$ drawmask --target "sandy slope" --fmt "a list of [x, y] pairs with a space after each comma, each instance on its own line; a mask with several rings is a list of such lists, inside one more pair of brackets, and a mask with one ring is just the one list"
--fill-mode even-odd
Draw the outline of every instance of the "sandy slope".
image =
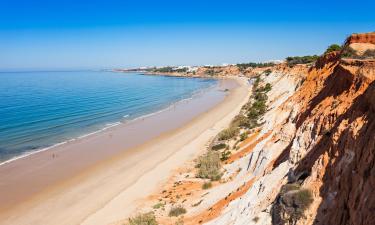
[[166, 180], [173, 170], [179, 167], [185, 162], [194, 158], [203, 150], [205, 145], [222, 129], [226, 127], [234, 116], [238, 113], [242, 105], [246, 102], [250, 92], [246, 80], [237, 78], [241, 85], [230, 93], [222, 103], [178, 129], [160, 136], [134, 149], [125, 152], [105, 162], [101, 163], [79, 175], [40, 195], [0, 217], [0, 224], [22, 225], [27, 224], [43, 225], [48, 224], [106, 224], [118, 221], [131, 214], [138, 204], [140, 200], [158, 188], [160, 184]]

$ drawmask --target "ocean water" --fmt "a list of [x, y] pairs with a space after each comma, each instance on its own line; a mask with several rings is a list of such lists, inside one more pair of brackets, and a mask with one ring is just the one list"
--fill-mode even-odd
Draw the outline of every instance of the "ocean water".
[[34, 72], [0, 73], [0, 162], [34, 151], [38, 150], [94, 132], [135, 118], [159, 111], [178, 101], [192, 97], [196, 93], [215, 85], [217, 81], [212, 79], [184, 78], [160, 76], [152, 76], [130, 73], [99, 72], [86, 71], [82, 72]]

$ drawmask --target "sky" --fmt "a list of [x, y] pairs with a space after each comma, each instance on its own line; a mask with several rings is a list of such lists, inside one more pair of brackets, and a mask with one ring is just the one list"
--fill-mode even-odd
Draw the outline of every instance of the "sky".
[[187, 65], [201, 65], [231, 63], [258, 62], [281, 59], [288, 56], [320, 54], [332, 43], [341, 44], [348, 35], [355, 33], [375, 31], [375, 1], [364, 0], [359, 3], [345, 0], [286, 1], [216, 0], [183, 0], [165, 1], [125, 0], [121, 1], [109, 0], [98, 1], [94, 0], [62, 0], [58, 1], [36, 0], [0, 0], [0, 71], [17, 70], [62, 70], [85, 69], [103, 69], [148, 66]]

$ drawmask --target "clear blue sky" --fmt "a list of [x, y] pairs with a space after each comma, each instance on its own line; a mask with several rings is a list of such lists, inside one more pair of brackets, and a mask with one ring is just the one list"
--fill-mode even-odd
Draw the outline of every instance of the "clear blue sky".
[[288, 1], [270, 1], [231, 0], [225, 1], [185, 0], [163, 1], [125, 0], [121, 1], [107, 0], [100, 1], [92, 0], [63, 0], [57, 1], [27, 0], [0, 0], [0, 70], [57, 69], [104, 68], [161, 65], [214, 64], [272, 60], [294, 55], [321, 54], [330, 43], [341, 43], [349, 33], [375, 31], [375, 1], [361, 1], [357, 4], [353, 1], [342, 0]]

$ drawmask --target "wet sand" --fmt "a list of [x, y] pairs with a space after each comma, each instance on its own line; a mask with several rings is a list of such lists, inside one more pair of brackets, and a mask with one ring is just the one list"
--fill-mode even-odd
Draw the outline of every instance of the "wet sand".
[[181, 102], [160, 113], [124, 124], [94, 135], [0, 166], [0, 224], [108, 224], [124, 218], [135, 210], [137, 206], [137, 201], [153, 191], [165, 180], [172, 171], [188, 160], [192, 159], [203, 150], [208, 141], [230, 122], [246, 101], [249, 94], [248, 86], [245, 79], [222, 80], [220, 86], [221, 91], [227, 88], [231, 90], [225, 93], [218, 90], [208, 92], [186, 102]]

